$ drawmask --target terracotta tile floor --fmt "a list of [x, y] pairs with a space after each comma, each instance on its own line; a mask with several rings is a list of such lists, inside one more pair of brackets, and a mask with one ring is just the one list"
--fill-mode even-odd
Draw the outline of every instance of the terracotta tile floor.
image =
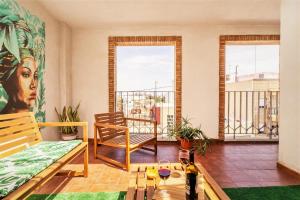
[[[196, 159], [201, 162], [214, 179], [223, 187], [267, 186], [300, 184], [300, 177], [285, 170], [276, 167], [278, 144], [252, 144], [220, 143], [213, 145], [205, 157], [200, 156], [196, 156]], [[89, 178], [69, 178], [62, 176], [58, 176], [54, 177], [37, 192], [39, 193], [76, 192], [117, 191], [126, 190], [129, 178], [129, 173], [112, 166], [108, 166], [101, 161], [93, 158], [93, 146], [91, 142], [90, 146], [89, 173]], [[178, 154], [178, 146], [174, 144], [160, 144], [158, 150], [158, 154], [156, 158], [152, 152], [141, 150], [131, 153], [131, 159], [132, 163], [148, 162], [151, 163], [156, 162], [161, 159], [167, 159], [173, 162], [177, 162]], [[124, 160], [124, 152], [120, 150], [115, 151], [102, 148], [101, 152], [114, 158], [120, 161]], [[73, 169], [82, 169], [83, 158], [80, 156], [66, 167]]]
[[265, 186], [288, 185], [300, 184], [300, 176], [293, 174], [286, 170], [281, 168], [277, 168], [276, 161], [277, 163], [278, 148], [278, 144], [272, 143], [264, 144], [226, 143], [214, 145], [211, 150], [205, 157], [196, 156], [197, 157], [213, 178], [223, 187], [240, 187]]

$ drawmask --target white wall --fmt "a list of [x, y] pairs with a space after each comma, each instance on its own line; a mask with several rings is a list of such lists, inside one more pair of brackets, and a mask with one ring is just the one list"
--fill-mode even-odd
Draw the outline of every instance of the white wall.
[[[70, 28], [63, 24], [58, 21], [53, 17], [41, 6], [36, 1], [32, 0], [18, 0], [21, 6], [29, 10], [32, 14], [37, 16], [45, 22], [46, 35], [45, 54], [45, 76], [44, 76], [46, 92], [46, 121], [57, 121], [56, 113], [54, 111], [54, 107], [61, 108], [61, 102], [64, 102], [60, 99], [67, 99], [66, 97], [62, 96], [63, 94], [67, 95], [67, 93], [60, 93], [61, 89], [61, 84], [67, 79], [63, 68], [70, 67], [71, 57], [70, 51], [65, 51], [64, 53], [64, 48], [70, 48], [70, 42], [71, 35]], [[58, 137], [57, 130], [48, 128], [42, 132], [44, 132], [43, 137], [46, 139], [57, 139]], [[63, 38], [62, 35], [66, 35]], [[66, 91], [71, 89], [65, 89]], [[66, 88], [70, 86], [66, 86]]]
[[279, 162], [300, 173], [300, 96], [300, 44], [300, 1], [296, 0], [282, 0], [281, 13], [281, 36], [280, 59], [280, 91], [281, 89], [280, 98], [280, 123], [279, 130], [280, 134], [279, 141]]
[[72, 57], [71, 53], [72, 49], [72, 32], [70, 27], [64, 23], [61, 22], [60, 25], [60, 70], [59, 74], [60, 78], [60, 97], [61, 103], [60, 101], [61, 108], [66, 105], [72, 105], [72, 98], [71, 100], [72, 94], [72, 77], [71, 73], [72, 61]]
[[201, 124], [203, 129], [211, 137], [218, 138], [218, 109], [219, 55], [219, 35], [226, 34], [279, 34], [279, 25], [265, 26], [218, 26], [214, 25], [184, 26], [140, 26], [125, 25], [121, 26], [105, 27], [96, 29], [72, 29], [72, 100], [74, 104], [81, 101], [81, 118], [88, 121], [90, 125], [89, 137], [93, 137], [92, 128], [92, 124], [94, 121], [93, 114], [108, 111], [108, 36], [115, 36], [162, 35], [160, 36], [173, 35], [182, 36], [183, 42], [183, 55], [182, 59], [183, 63], [183, 106], [182, 104], [183, 115], [192, 118], [195, 125]]

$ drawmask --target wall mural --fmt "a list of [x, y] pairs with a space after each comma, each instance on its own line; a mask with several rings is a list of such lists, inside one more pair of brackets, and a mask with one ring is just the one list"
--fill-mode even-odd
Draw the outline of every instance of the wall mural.
[[1, 0], [0, 3], [0, 114], [12, 113], [30, 111], [34, 112], [35, 116], [38, 121], [45, 121], [45, 89], [43, 75], [44, 77], [45, 63], [45, 24], [37, 17], [30, 14], [29, 11], [23, 8], [14, 0]]

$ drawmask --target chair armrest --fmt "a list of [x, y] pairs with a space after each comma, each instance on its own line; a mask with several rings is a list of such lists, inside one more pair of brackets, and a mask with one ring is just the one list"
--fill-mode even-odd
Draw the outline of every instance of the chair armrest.
[[38, 126], [41, 127], [55, 127], [70, 126], [81, 126], [81, 127], [89, 125], [88, 124], [88, 122], [38, 122]]
[[136, 118], [125, 118], [126, 120], [135, 121], [147, 122], [155, 124], [156, 123], [158, 122], [155, 120], [151, 120]]
[[94, 125], [96, 127], [108, 128], [112, 129], [121, 130], [129, 130], [129, 128], [125, 126], [113, 125], [112, 124], [100, 123], [95, 122]]
[[41, 127], [55, 127], [72, 126], [78, 126], [83, 127], [83, 140], [84, 142], [88, 142], [88, 122], [38, 122], [38, 126]]

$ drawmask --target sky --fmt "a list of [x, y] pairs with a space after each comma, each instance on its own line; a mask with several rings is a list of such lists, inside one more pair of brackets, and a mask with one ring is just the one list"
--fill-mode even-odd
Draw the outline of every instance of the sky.
[[[174, 82], [175, 54], [174, 46], [117, 46], [117, 90], [120, 91], [145, 90], [150, 90], [155, 88], [155, 81], [157, 81], [156, 86], [158, 91], [166, 91], [171, 90]], [[256, 73], [271, 72], [279, 73], [279, 45], [226, 45], [226, 74], [234, 74], [236, 65], [238, 65], [238, 75], [243, 75]]]
[[175, 63], [174, 56], [174, 46], [117, 46], [117, 90], [122, 91], [143, 90], [155, 88], [155, 80], [157, 81], [156, 86], [158, 91], [165, 91], [172, 90], [172, 87], [174, 80], [175, 75], [174, 74]]
[[243, 75], [256, 73], [271, 72], [279, 73], [279, 45], [226, 45], [226, 59], [225, 57], [226, 66], [225, 68], [226, 74], [235, 74], [235, 66], [239, 65], [238, 66], [238, 75]]

